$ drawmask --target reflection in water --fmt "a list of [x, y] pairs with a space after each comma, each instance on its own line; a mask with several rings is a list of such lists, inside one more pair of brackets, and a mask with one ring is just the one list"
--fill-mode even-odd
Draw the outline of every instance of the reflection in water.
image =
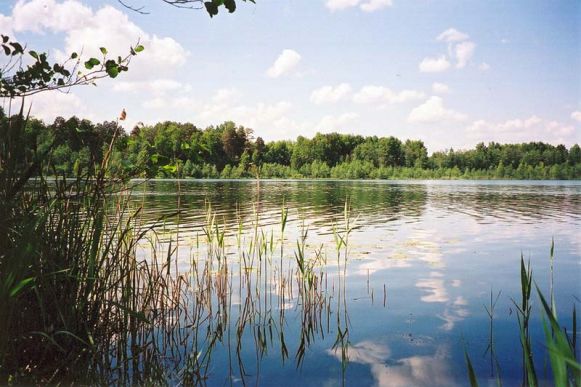
[[[321, 229], [327, 229], [340, 213], [346, 198], [350, 200], [353, 210], [360, 218], [365, 227], [389, 229], [399, 224], [420, 221], [426, 212], [433, 214], [436, 219], [443, 218], [451, 213], [468, 215], [482, 225], [501, 222], [516, 222], [528, 224], [548, 218], [570, 223], [580, 222], [581, 214], [580, 186], [576, 183], [558, 184], [541, 184], [537, 182], [532, 185], [512, 182], [506, 185], [496, 182], [473, 183], [469, 182], [439, 182], [417, 183], [374, 181], [264, 181], [259, 185], [249, 181], [181, 181], [180, 188], [182, 216], [180, 226], [185, 230], [202, 225], [204, 218], [199, 211], [206, 200], [213, 204], [218, 216], [230, 224], [235, 223], [238, 216], [245, 222], [249, 222], [254, 214], [250, 203], [255, 203], [265, 224], [272, 223], [272, 218], [283, 202]], [[177, 182], [169, 181], [136, 182], [136, 200], [147, 202], [146, 212], [152, 221], [161, 215], [175, 213], [178, 191]], [[298, 216], [291, 220], [297, 221]]]
[[[510, 183], [434, 182], [264, 181], [260, 185], [247, 181], [182, 181], [178, 189], [174, 181], [152, 181], [136, 186], [133, 204], [144, 206], [143, 225], [149, 225], [164, 217], [165, 226], [158, 228], [154, 240], [159, 260], [172, 248], [177, 259], [170, 270], [181, 283], [179, 290], [184, 312], [178, 312], [167, 322], [172, 334], [160, 330], [159, 364], [168, 371], [167, 380], [189, 384], [211, 384], [320, 385], [331, 380], [353, 385], [454, 385], [465, 381], [463, 338], [484, 353], [488, 332], [484, 304], [491, 288], [503, 290], [504, 299], [498, 302], [498, 326], [513, 326], [510, 297], [519, 295], [518, 262], [522, 250], [532, 259], [540, 286], [544, 286], [547, 248], [553, 235], [558, 247], [555, 271], [557, 304], [570, 305], [571, 296], [580, 297], [576, 284], [581, 275], [578, 229], [581, 224], [581, 183]], [[522, 365], [508, 358], [504, 376], [509, 380], [519, 377]], [[496, 343], [497, 354], [514, 352], [515, 343], [506, 335]], [[354, 226], [347, 238], [344, 223], [344, 200], [349, 199]], [[150, 245], [143, 244], [139, 256], [153, 261]], [[281, 227], [282, 204], [289, 210], [286, 228]], [[477, 374], [486, 376], [488, 369], [475, 363]], [[208, 218], [207, 203], [212, 204], [212, 215]]]
[[[437, 302], [447, 302], [449, 298], [448, 294], [444, 286], [444, 280], [440, 278], [432, 278], [428, 279], [420, 279], [415, 286], [429, 293], [421, 297], [421, 301], [430, 303]], [[437, 274], [441, 276], [441, 273], [432, 273], [432, 275]]]
[[[368, 341], [363, 341], [348, 348], [349, 362], [369, 365], [376, 385], [381, 386], [445, 386], [457, 385], [451, 374], [449, 351], [445, 346], [437, 346], [434, 354], [430, 355], [399, 358], [394, 356], [388, 346]], [[335, 350], [328, 350], [329, 354], [339, 358]]]

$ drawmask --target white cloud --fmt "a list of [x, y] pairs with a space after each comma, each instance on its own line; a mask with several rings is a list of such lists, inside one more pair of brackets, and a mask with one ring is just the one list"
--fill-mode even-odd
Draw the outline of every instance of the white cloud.
[[392, 6], [392, 0], [368, 0], [368, 1], [361, 4], [360, 7], [363, 11], [368, 12], [372, 12], [385, 8]]
[[313, 91], [310, 98], [311, 101], [316, 104], [335, 103], [341, 100], [348, 95], [351, 91], [351, 86], [347, 83], [342, 83], [336, 86], [324, 86]]
[[124, 92], [138, 92], [147, 91], [155, 93], [161, 93], [173, 91], [191, 91], [191, 85], [184, 85], [184, 84], [172, 79], [156, 79], [152, 81], [124, 81], [116, 82], [113, 87], [113, 91]]
[[135, 79], [143, 78], [152, 79], [158, 78], [164, 74], [174, 74], [177, 67], [185, 64], [188, 53], [181, 45], [172, 38], [153, 35], [144, 31], [130, 20], [127, 15], [111, 6], [106, 5], [95, 11], [76, 0], [69, 0], [59, 3], [54, 0], [19, 1], [14, 7], [10, 18], [13, 29], [18, 32], [26, 32], [43, 33], [48, 32], [65, 34], [65, 45], [63, 51], [57, 50], [57, 59], [62, 61], [68, 58], [71, 52], [82, 53], [84, 57], [94, 56], [102, 57], [98, 47], [107, 47], [110, 57], [125, 56], [129, 54], [129, 47], [139, 41], [146, 49], [131, 61], [130, 72], [125, 76]]
[[433, 123], [445, 121], [461, 121], [466, 119], [466, 115], [444, 107], [443, 100], [441, 97], [435, 96], [431, 96], [427, 101], [413, 109], [408, 116], [408, 121], [412, 123]]
[[13, 28], [13, 21], [11, 17], [0, 14], [0, 30], [3, 34], [13, 38], [15, 34]]
[[492, 122], [484, 120], [478, 120], [474, 122], [466, 128], [467, 135], [475, 141], [494, 141], [504, 143], [515, 143], [535, 141], [540, 141], [557, 144], [573, 145], [579, 137], [581, 131], [572, 126], [555, 121], [546, 120], [534, 115], [527, 118], [517, 118], [508, 120], [501, 122]]
[[[214, 94], [209, 103], [204, 104], [197, 112], [195, 116], [196, 122], [205, 125], [210, 125], [229, 120], [233, 121], [239, 124], [253, 129], [258, 133], [267, 133], [271, 132], [273, 127], [278, 129], [283, 122], [288, 122], [286, 115], [292, 107], [291, 103], [287, 101], [280, 101], [273, 103], [258, 102], [254, 104], [243, 104], [239, 103], [241, 93], [235, 89], [220, 89]], [[186, 101], [175, 101], [178, 102], [188, 102]]]
[[450, 43], [451, 42], [459, 42], [464, 41], [469, 39], [469, 35], [459, 31], [454, 28], [449, 28], [449, 29], [441, 33], [437, 38], [438, 41], [442, 41]]
[[315, 130], [323, 132], [338, 131], [346, 129], [351, 129], [347, 131], [351, 132], [353, 128], [345, 128], [344, 126], [348, 123], [353, 121], [359, 118], [359, 114], [352, 112], [348, 112], [342, 114], [338, 116], [328, 115], [324, 116], [319, 123], [315, 126]]
[[39, 34], [50, 33], [64, 33], [64, 48], [55, 50], [56, 60], [63, 61], [69, 58], [70, 53], [76, 52], [87, 58], [91, 56], [102, 57], [99, 47], [106, 47], [111, 58], [129, 55], [129, 47], [139, 42], [145, 47], [144, 51], [132, 59], [129, 72], [122, 76], [122, 83], [115, 83], [115, 91], [130, 91], [145, 90], [154, 92], [176, 88], [177, 82], [168, 78], [174, 76], [181, 66], [185, 64], [188, 54], [187, 50], [172, 38], [159, 36], [147, 33], [131, 21], [127, 15], [111, 6], [106, 5], [96, 10], [89, 7], [76, 0], [57, 2], [53, 0], [33, 0], [29, 1], [20, 1], [14, 6], [11, 17], [1, 17], [0, 22], [9, 25], [17, 32], [30, 32]]
[[576, 121], [579, 122], [581, 122], [581, 111], [576, 111], [571, 113], [571, 118]]
[[490, 69], [490, 65], [488, 63], [484, 62], [482, 62], [478, 67], [479, 70], [485, 72], [483, 71], [488, 71]]
[[56, 91], [51, 93], [40, 93], [28, 98], [27, 103], [32, 103], [32, 110], [34, 113], [34, 117], [44, 120], [48, 124], [52, 123], [56, 117], [61, 116], [66, 118], [74, 116], [91, 119], [92, 117], [86, 106], [78, 96], [72, 93], [64, 93]]
[[148, 109], [162, 109], [175, 108], [182, 109], [186, 108], [190, 109], [196, 106], [198, 101], [192, 98], [187, 96], [175, 97], [159, 96], [151, 99], [145, 100], [142, 104], [142, 106]]
[[329, 10], [334, 11], [340, 10], [356, 6], [360, 3], [360, 0], [327, 0], [326, 2], [326, 6]]
[[446, 94], [450, 92], [449, 86], [443, 83], [438, 82], [434, 82], [432, 85], [432, 91], [436, 94]]
[[450, 61], [455, 60], [455, 68], [462, 69], [469, 63], [475, 52], [476, 44], [472, 41], [470, 39], [469, 35], [454, 28], [449, 28], [437, 36], [436, 40], [447, 43], [448, 56], [444, 55], [437, 57], [425, 57], [419, 65], [419, 70], [422, 72], [441, 72], [447, 70], [451, 65]]
[[[181, 68], [186, 62], [189, 55], [188, 51], [175, 39], [146, 32], [132, 21], [127, 14], [109, 5], [91, 7], [93, 2], [85, 4], [77, 0], [33, 0], [27, 1], [19, 0], [12, 9], [12, 13], [7, 16], [0, 15], [0, 29], [17, 33], [50, 34], [62, 42], [52, 50], [51, 54], [56, 61], [65, 61], [73, 51], [79, 53], [82, 61], [91, 56], [101, 58], [100, 47], [106, 47], [110, 58], [124, 57], [129, 54], [129, 48], [138, 42], [145, 47], [144, 51], [131, 58], [130, 69], [113, 82], [106, 80], [101, 80], [100, 85], [118, 92], [140, 93], [140, 99], [122, 102], [144, 107], [153, 108], [189, 106], [192, 100], [186, 93], [191, 90], [191, 85], [177, 81], [181, 74]], [[91, 110], [92, 104], [83, 104], [79, 97], [63, 97], [57, 93], [47, 93], [49, 101], [37, 104], [34, 108], [34, 116], [41, 116], [51, 121], [58, 115], [66, 116], [74, 114], [93, 119], [103, 119], [106, 109], [96, 112]], [[112, 100], [118, 103], [120, 96], [111, 96]]]
[[456, 64], [456, 68], [464, 68], [471, 58], [473, 56], [476, 45], [470, 41], [464, 41], [455, 45], [455, 54], [457, 62]]
[[47, 30], [55, 32], [64, 32], [76, 29], [81, 29], [87, 21], [91, 18], [93, 13], [91, 9], [77, 1], [67, 1], [59, 3], [53, 0], [34, 0], [27, 2], [21, 1], [17, 2], [13, 9], [12, 16], [12, 24], [13, 28], [16, 32], [27, 31], [41, 33]]
[[223, 88], [218, 90], [217, 90], [212, 99], [213, 102], [218, 104], [231, 103], [235, 101], [240, 97], [241, 93], [237, 89], [233, 88]]
[[167, 103], [166, 99], [159, 97], [157, 97], [152, 99], [144, 101], [142, 105], [143, 107], [153, 109], [161, 109], [167, 107]]
[[358, 6], [362, 10], [366, 12], [372, 12], [386, 8], [387, 8], [393, 5], [393, 0], [326, 0], [325, 4], [328, 9], [332, 11], [337, 11]]
[[423, 92], [414, 90], [403, 90], [399, 92], [395, 92], [388, 88], [382, 86], [368, 85], [361, 88], [353, 97], [353, 102], [360, 104], [375, 104], [373, 103], [390, 104], [401, 103], [425, 98], [425, 94]]
[[420, 64], [419, 63], [419, 68], [420, 72], [441, 72], [445, 71], [450, 67], [450, 63], [444, 54], [442, 56], [434, 58], [428, 57], [424, 58]]
[[272, 78], [277, 78], [290, 72], [297, 66], [301, 59], [301, 55], [297, 52], [291, 49], [285, 49], [278, 57], [274, 63], [267, 71], [267, 75]]

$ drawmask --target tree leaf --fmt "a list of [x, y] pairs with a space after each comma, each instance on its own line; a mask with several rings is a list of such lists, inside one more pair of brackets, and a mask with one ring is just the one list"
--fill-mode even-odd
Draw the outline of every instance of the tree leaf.
[[144, 50], [144, 46], [142, 45], [137, 45], [134, 49], [135, 52], [138, 53], [143, 51]]
[[235, 12], [236, 8], [236, 4], [235, 0], [224, 0], [223, 2], [225, 7], [227, 8], [230, 13], [231, 13]]
[[90, 58], [89, 60], [84, 63], [86, 69], [90, 70], [95, 66], [96, 66], [100, 64], [100, 62], [98, 59], [94, 58]]
[[212, 2], [207, 1], [207, 2], [204, 3], [206, 9], [209, 15], [212, 17], [218, 14], [218, 6]]

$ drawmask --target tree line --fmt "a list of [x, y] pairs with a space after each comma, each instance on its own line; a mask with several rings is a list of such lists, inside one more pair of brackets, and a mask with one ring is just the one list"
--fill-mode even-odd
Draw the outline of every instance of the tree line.
[[[494, 179], [581, 179], [581, 150], [578, 144], [569, 147], [538, 142], [516, 144], [480, 143], [473, 149], [439, 151], [429, 155], [425, 144], [419, 140], [401, 140], [396, 138], [333, 133], [317, 133], [312, 139], [299, 135], [295, 141], [287, 140], [266, 142], [252, 130], [229, 121], [202, 129], [193, 124], [167, 121], [148, 126], [138, 125], [127, 134], [116, 122], [94, 123], [86, 119], [58, 117], [50, 126], [37, 119], [30, 119], [27, 125], [24, 149], [43, 151], [50, 149], [51, 169], [45, 173], [69, 176], [80, 173], [99, 163], [116, 133], [116, 138], [110, 162], [112, 171], [119, 176], [157, 178], [300, 178], [395, 179], [420, 178], [455, 179], [459, 178]], [[10, 119], [1, 111], [1, 120]]]

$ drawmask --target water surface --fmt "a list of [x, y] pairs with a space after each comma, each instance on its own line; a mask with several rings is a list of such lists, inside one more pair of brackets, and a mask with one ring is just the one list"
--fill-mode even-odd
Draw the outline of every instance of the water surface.
[[[492, 341], [504, 385], [521, 385], [522, 365], [516, 311], [512, 300], [520, 297], [520, 257], [530, 260], [536, 282], [548, 294], [550, 286], [550, 249], [552, 237], [555, 243], [554, 289], [560, 320], [571, 330], [571, 309], [581, 296], [581, 184], [577, 182], [501, 181], [263, 181], [155, 180], [135, 183], [134, 204], [143, 204], [145, 224], [165, 217], [157, 235], [163, 244], [179, 240], [179, 271], [190, 273], [192, 263], [202, 266], [205, 254], [197, 253], [203, 243], [208, 203], [216, 215], [216, 222], [227, 231], [225, 249], [231, 266], [225, 279], [229, 305], [219, 305], [219, 299], [213, 296], [204, 330], [219, 329], [208, 364], [206, 382], [210, 385], [248, 384], [275, 385], [467, 385], [464, 349], [469, 351], [480, 381], [495, 380], [498, 373], [489, 346]], [[319, 264], [318, 307], [306, 309], [297, 285], [280, 290], [284, 273], [296, 283], [296, 241], [307, 231], [306, 250], [310, 259], [318, 252], [327, 258]], [[235, 238], [239, 229], [245, 234], [242, 244], [251, 240], [256, 221], [267, 239], [271, 230], [276, 251], [281, 248], [278, 239], [282, 206], [289, 209], [282, 256], [264, 263], [242, 263]], [[533, 313], [532, 343], [540, 365], [539, 380], [551, 379], [545, 365], [544, 339], [538, 308]], [[353, 230], [349, 236], [347, 263], [337, 258], [335, 233], [343, 229], [345, 200], [350, 204], [349, 217]], [[192, 341], [184, 349], [183, 358], [193, 349], [203, 350], [210, 345], [207, 340]], [[255, 275], [252, 291], [242, 277], [245, 269], [264, 273]], [[491, 293], [496, 302], [491, 337], [489, 317], [484, 306], [490, 307]], [[252, 305], [253, 318], [248, 317], [248, 305]]]

